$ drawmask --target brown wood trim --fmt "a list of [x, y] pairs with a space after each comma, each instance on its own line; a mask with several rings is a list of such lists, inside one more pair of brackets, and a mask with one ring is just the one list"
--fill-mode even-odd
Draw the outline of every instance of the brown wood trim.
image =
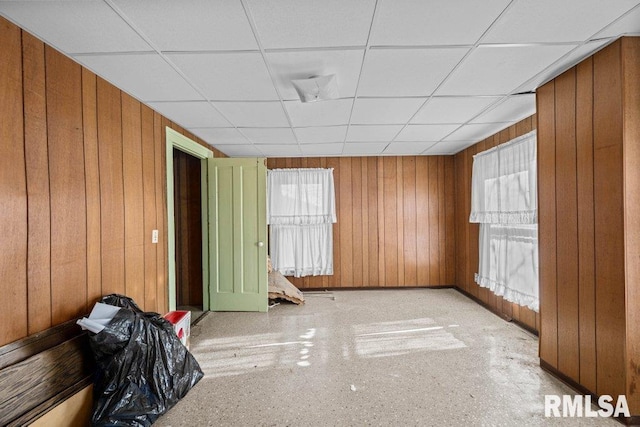
[[492, 313], [504, 320], [515, 324], [533, 334], [536, 336], [539, 336], [538, 331], [530, 326], [522, 322], [517, 319], [507, 316], [504, 312], [502, 312], [478, 298], [464, 290], [463, 290], [458, 287], [452, 287], [456, 290], [465, 296], [471, 299]]
[[29, 358], [39, 353], [56, 346], [66, 341], [81, 335], [82, 331], [76, 323], [75, 318], [59, 325], [21, 339], [0, 347], [0, 370]]
[[7, 424], [7, 427], [18, 427], [26, 425], [33, 422], [66, 400], [86, 387], [92, 384], [92, 380], [91, 376], [87, 376], [72, 386], [64, 390], [27, 412]]
[[29, 413], [42, 413], [44, 407], [48, 407], [59, 401], [59, 394], [66, 393], [68, 389], [89, 378], [95, 370], [94, 361], [89, 348], [88, 337], [85, 332], [73, 338], [12, 365], [0, 370], [0, 382], [3, 386], [0, 390], [0, 425], [4, 425], [17, 419]]
[[[598, 395], [593, 393], [583, 386], [558, 370], [548, 363], [541, 359], [540, 360], [540, 367], [544, 370], [558, 379], [573, 389], [581, 394], [592, 396], [592, 400], [597, 406]], [[640, 426], [640, 415], [633, 415], [630, 417], [616, 417], [615, 420], [627, 426]]]

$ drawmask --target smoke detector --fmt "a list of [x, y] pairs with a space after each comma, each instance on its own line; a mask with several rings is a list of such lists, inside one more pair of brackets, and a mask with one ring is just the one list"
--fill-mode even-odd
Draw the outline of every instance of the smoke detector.
[[292, 80], [292, 83], [303, 103], [314, 102], [322, 100], [337, 99], [338, 97], [337, 79], [335, 74], [324, 76], [313, 76], [309, 78]]

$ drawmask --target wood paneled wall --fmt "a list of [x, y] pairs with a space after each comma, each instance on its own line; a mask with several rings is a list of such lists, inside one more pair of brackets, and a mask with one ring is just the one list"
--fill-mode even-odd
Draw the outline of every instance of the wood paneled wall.
[[626, 395], [633, 415], [640, 415], [640, 391], [636, 389], [640, 379], [640, 328], [637, 314], [640, 310], [639, 286], [640, 212], [640, 149], [640, 39], [623, 38], [544, 85], [537, 91], [541, 317], [540, 356], [543, 362], [594, 394]]
[[[166, 205], [165, 126], [169, 126], [198, 142], [202, 142], [131, 97], [19, 28], [0, 17], [0, 177], [0, 291], [2, 306], [0, 313], [0, 346], [87, 313], [95, 301], [104, 294], [119, 292], [133, 297], [143, 309], [163, 312], [167, 310], [165, 237], [166, 233]], [[160, 230], [160, 245], [150, 243], [152, 229]]]
[[401, 287], [454, 285], [455, 274], [454, 183], [454, 162], [451, 156], [415, 157], [363, 157], [283, 159], [268, 159], [268, 168], [333, 168], [338, 222], [334, 226], [334, 275], [322, 276], [289, 279], [299, 288]]
[[473, 162], [473, 155], [491, 148], [534, 130], [536, 126], [536, 116], [535, 115], [521, 121], [486, 139], [462, 151], [455, 155], [455, 211], [456, 253], [455, 284], [464, 292], [480, 301], [495, 312], [508, 319], [512, 319], [523, 324], [534, 331], [538, 331], [539, 315], [530, 309], [505, 301], [486, 288], [481, 287], [475, 283], [474, 276], [478, 270], [479, 262], [479, 224], [469, 223], [469, 218], [471, 206], [471, 177]]

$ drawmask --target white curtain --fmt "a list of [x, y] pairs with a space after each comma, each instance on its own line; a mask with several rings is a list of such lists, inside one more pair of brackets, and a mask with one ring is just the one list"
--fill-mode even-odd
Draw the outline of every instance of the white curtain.
[[536, 159], [536, 132], [534, 131], [508, 142], [474, 156], [472, 179], [472, 196], [470, 222], [480, 223], [479, 260], [479, 270], [475, 277], [476, 283], [491, 290], [498, 295], [509, 301], [528, 307], [535, 311], [539, 311], [538, 274], [537, 190]]
[[311, 275], [333, 275], [333, 255], [332, 224], [336, 222], [335, 196], [333, 176], [333, 169], [275, 169], [268, 171], [268, 223], [271, 227], [270, 244], [271, 261], [274, 269], [285, 275], [300, 277]]

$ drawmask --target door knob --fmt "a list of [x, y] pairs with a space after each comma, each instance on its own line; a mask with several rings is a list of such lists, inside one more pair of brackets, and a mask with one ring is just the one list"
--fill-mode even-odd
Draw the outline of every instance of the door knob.
[[264, 246], [264, 242], [260, 241], [256, 244], [260, 247], [263, 247]]

